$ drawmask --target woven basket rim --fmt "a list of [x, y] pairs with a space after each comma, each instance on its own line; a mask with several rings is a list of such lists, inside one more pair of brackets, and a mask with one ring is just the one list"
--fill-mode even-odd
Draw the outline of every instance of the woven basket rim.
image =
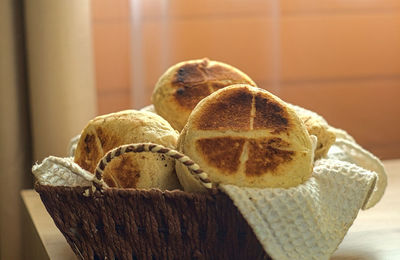
[[[188, 196], [190, 197], [194, 195], [197, 196], [205, 196], [205, 197], [214, 195], [219, 194], [225, 194], [217, 188], [213, 188], [206, 191], [201, 191], [189, 192], [182, 190], [178, 189], [170, 190], [162, 190], [158, 188], [128, 188], [112, 187], [108, 187], [101, 191], [104, 192], [110, 192], [133, 193], [160, 193], [164, 195], [168, 194], [173, 195], [177, 195]], [[34, 186], [34, 190], [37, 192], [50, 188], [59, 189], [65, 189], [76, 190], [84, 192], [86, 190], [91, 188], [91, 185], [85, 186], [58, 186], [45, 184], [41, 184], [35, 177]]]

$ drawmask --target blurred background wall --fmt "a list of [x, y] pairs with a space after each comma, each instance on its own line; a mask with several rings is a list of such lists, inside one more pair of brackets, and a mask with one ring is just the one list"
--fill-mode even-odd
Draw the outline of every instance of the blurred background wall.
[[98, 113], [102, 114], [133, 107], [138, 108], [149, 103], [153, 88], [159, 76], [170, 66], [177, 62], [189, 59], [206, 57], [226, 62], [243, 70], [260, 86], [276, 94], [286, 101], [314, 110], [325, 117], [331, 125], [345, 129], [356, 138], [359, 143], [382, 158], [400, 158], [400, 115], [400, 104], [397, 100], [400, 96], [400, 2], [396, 0], [343, 1], [289, 0], [274, 1], [252, 0], [247, 1], [231, 0], [214, 1], [152, 0], [143, 1], [137, 0], [94, 0], [92, 4], [92, 11]]
[[31, 180], [28, 170], [31, 165], [31, 153], [28, 109], [29, 108], [25, 74], [23, 38], [24, 40], [23, 25], [21, 21], [21, 6], [16, 1], [10, 0], [1, 0], [0, 3], [0, 161], [1, 165], [0, 170], [0, 259], [20, 259], [22, 255], [22, 247], [23, 233], [21, 211], [22, 213], [22, 203], [19, 195], [19, 191], [24, 188], [31, 187]]
[[81, 131], [88, 121], [96, 115], [96, 100], [94, 80], [90, 1], [72, 0], [25, 0], [0, 0], [0, 159], [1, 163], [0, 174], [0, 259], [29, 259], [33, 256], [24, 256], [24, 242], [32, 238], [24, 227], [23, 207], [19, 190], [33, 187], [31, 168], [34, 163], [50, 155], [66, 156], [69, 140]]
[[93, 62], [91, 16], [90, 1], [72, 0], [37, 0], [33, 1], [25, 0], [24, 6], [27, 60], [28, 81], [30, 97], [30, 110], [34, 160], [41, 160], [49, 155], [66, 156], [69, 140], [80, 132], [90, 119], [96, 115], [96, 101]]

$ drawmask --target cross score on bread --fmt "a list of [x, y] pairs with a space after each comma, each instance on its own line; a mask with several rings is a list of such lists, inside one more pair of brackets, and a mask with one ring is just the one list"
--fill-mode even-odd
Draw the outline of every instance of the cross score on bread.
[[246, 78], [231, 67], [225, 64], [213, 62], [212, 63], [207, 59], [202, 59], [195, 63], [188, 63], [180, 67], [177, 71], [172, 81], [172, 85], [177, 88], [177, 89], [174, 95], [177, 101], [181, 106], [186, 107], [192, 110], [201, 99], [218, 90], [227, 86], [240, 83], [246, 83], [255, 85], [252, 81]]
[[152, 96], [152, 102], [154, 105], [156, 112], [166, 119], [176, 130], [181, 131], [185, 124], [193, 108], [204, 98], [216, 91], [227, 86], [240, 83], [245, 84], [256, 85], [247, 75], [238, 69], [224, 63], [210, 60], [206, 58], [202, 59], [181, 62], [169, 68], [160, 78], [157, 83]]
[[218, 176], [215, 181], [223, 181], [243, 182], [243, 186], [265, 186], [266, 183], [259, 183], [260, 180], [267, 180], [267, 186], [276, 187], [287, 187], [296, 185], [302, 182], [311, 175], [312, 148], [310, 138], [303, 124], [294, 112], [282, 101], [268, 92], [246, 85], [236, 85], [219, 90], [199, 103], [190, 117], [188, 122], [181, 135], [179, 147], [194, 160], [213, 178], [213, 171]]

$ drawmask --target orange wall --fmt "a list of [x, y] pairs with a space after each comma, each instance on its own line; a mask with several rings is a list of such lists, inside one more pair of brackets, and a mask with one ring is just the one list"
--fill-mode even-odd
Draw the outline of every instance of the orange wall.
[[156, 0], [135, 1], [140, 3], [140, 16], [134, 16], [141, 23], [132, 23], [129, 0], [92, 0], [93, 28], [99, 114], [130, 108], [138, 108], [149, 103], [153, 87], [158, 78], [170, 65], [183, 60], [205, 57], [226, 62], [240, 68], [256, 81], [260, 87], [266, 88], [285, 100], [313, 110], [323, 115], [332, 125], [348, 130], [362, 145], [382, 158], [400, 158], [400, 116], [396, 115], [400, 112], [400, 53], [400, 1], [394, 0], [347, 1], [289, 0], [266, 1], [262, 0], [239, 1], [235, 0], [213, 1], [195, 1], [171, 0], [165, 5], [166, 1]]

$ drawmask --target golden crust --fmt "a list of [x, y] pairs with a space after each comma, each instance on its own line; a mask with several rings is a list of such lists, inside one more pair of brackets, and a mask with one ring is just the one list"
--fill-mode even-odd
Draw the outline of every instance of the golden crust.
[[289, 126], [289, 116], [284, 106], [279, 102], [267, 96], [262, 92], [255, 94], [254, 107], [255, 105], [255, 114], [253, 126], [253, 129], [273, 129], [273, 133], [279, 133], [283, 131], [288, 131]]
[[204, 159], [207, 163], [220, 170], [221, 173], [226, 174], [234, 174], [239, 168], [240, 163], [239, 159], [241, 154], [242, 154], [245, 141], [243, 138], [225, 137], [218, 137], [214, 138], [205, 138], [196, 140], [195, 144], [199, 151], [204, 155]]
[[265, 174], [277, 175], [282, 174], [287, 174], [284, 172], [280, 172], [277, 170], [280, 165], [290, 161], [296, 156], [296, 152], [292, 150], [285, 150], [290, 148], [290, 144], [280, 138], [276, 137], [271, 138], [249, 139], [248, 150], [249, 157], [246, 163], [245, 171], [246, 175], [252, 175], [261, 176]]
[[183, 128], [192, 110], [197, 104], [201, 100], [210, 94], [220, 89], [233, 84], [243, 83], [255, 86], [257, 85], [245, 74], [239, 70], [227, 64], [221, 62], [211, 61], [205, 58], [203, 59], [186, 61], [177, 64], [168, 69], [160, 78], [157, 83], [153, 92], [152, 99], [156, 112], [167, 120], [173, 127], [179, 131]]
[[[316, 160], [326, 156], [331, 146], [335, 143], [336, 139], [336, 135], [331, 131], [330, 132], [329, 126], [318, 119], [316, 118], [304, 118], [304, 122], [307, 129], [310, 135], [315, 135], [317, 138], [317, 144], [315, 152], [315, 158]], [[303, 118], [302, 116], [299, 117]]]
[[[160, 144], [175, 149], [178, 135], [176, 131], [172, 129], [169, 123], [154, 113], [134, 110], [128, 110], [97, 117], [89, 122], [82, 132], [75, 154], [75, 162], [85, 169], [93, 173], [100, 159], [110, 150], [114, 148], [125, 144], [145, 142], [150, 142]], [[107, 184], [112, 187], [135, 188], [147, 188], [174, 189], [180, 187], [174, 171], [174, 160], [165, 158], [163, 155], [148, 153], [142, 153], [138, 154], [125, 154], [111, 161], [104, 171], [104, 179]]]
[[326, 156], [331, 146], [335, 143], [336, 139], [336, 134], [329, 125], [324, 119], [324, 118], [316, 113], [302, 108], [297, 106], [291, 105], [298, 115], [301, 118], [305, 125], [309, 134], [317, 136], [317, 144], [315, 152], [315, 158], [316, 160]]
[[237, 89], [239, 90], [228, 92], [223, 92], [218, 96], [215, 97], [215, 102], [205, 103], [202, 107], [203, 112], [200, 117], [195, 123], [195, 128], [203, 130], [222, 130], [226, 129], [243, 130], [250, 130], [250, 118], [253, 95], [244, 89]]
[[[285, 102], [265, 91], [248, 85], [240, 84], [221, 89], [199, 102], [192, 113], [178, 140], [178, 149], [196, 161], [209, 175], [210, 180], [215, 184], [222, 183], [248, 187], [289, 187], [296, 186], [311, 177], [313, 152], [312, 143], [303, 123], [294, 111]], [[188, 171], [177, 165], [177, 175], [185, 189], [189, 191], [201, 190]], [[219, 107], [223, 113], [217, 112]], [[236, 116], [241, 119], [236, 121]], [[230, 121], [234, 123], [229, 126]]]

